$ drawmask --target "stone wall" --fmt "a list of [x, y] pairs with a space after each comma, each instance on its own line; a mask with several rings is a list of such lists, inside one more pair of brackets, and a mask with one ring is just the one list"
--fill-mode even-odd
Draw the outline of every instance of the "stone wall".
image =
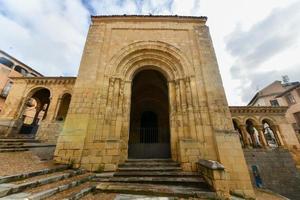
[[286, 149], [278, 148], [280, 149], [245, 149], [244, 153], [249, 170], [251, 175], [251, 179], [254, 187], [255, 187], [255, 182], [252, 169], [253, 164], [257, 166], [262, 180], [262, 184], [263, 188], [269, 189], [282, 195], [292, 199], [300, 199], [300, 174], [295, 165], [295, 163], [289, 151]]
[[39, 126], [38, 130], [36, 134], [36, 139], [41, 140], [41, 141], [53, 144], [56, 144], [57, 140], [57, 139], [59, 135], [62, 130], [63, 126], [64, 123], [61, 121], [54, 121], [54, 120], [50, 122], [42, 122]]
[[[200, 159], [207, 159], [220, 161], [232, 178], [229, 185], [231, 190], [241, 190], [250, 196], [254, 195], [243, 153], [237, 135], [233, 134], [233, 128], [230, 114], [209, 30], [205, 23], [206, 17], [136, 16], [99, 16], [92, 18], [92, 23], [90, 27], [82, 57], [78, 75], [74, 87], [69, 111], [62, 131], [59, 136], [55, 156], [55, 160], [62, 163], [74, 162], [75, 166], [94, 170], [103, 166], [105, 171], [111, 171], [116, 170], [117, 165], [125, 161], [127, 157], [129, 134], [132, 81], [136, 74], [144, 70], [155, 70], [164, 75], [168, 83], [171, 155], [172, 159], [181, 163], [185, 171], [195, 171], [195, 160]], [[116, 146], [112, 150], [110, 146]], [[230, 149], [230, 145], [235, 147]]]

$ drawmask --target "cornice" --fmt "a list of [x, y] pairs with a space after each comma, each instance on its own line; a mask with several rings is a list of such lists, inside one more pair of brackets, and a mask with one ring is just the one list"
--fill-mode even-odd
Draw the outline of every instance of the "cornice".
[[104, 22], [105, 21], [153, 21], [159, 21], [164, 22], [162, 21], [185, 22], [190, 22], [204, 23], [207, 21], [207, 17], [205, 16], [188, 16], [168, 15], [98, 15], [96, 16], [91, 16], [91, 18], [93, 22], [100, 21]]
[[253, 113], [270, 113], [285, 114], [288, 108], [289, 107], [283, 106], [276, 107], [268, 106], [230, 106], [229, 108], [231, 113], [241, 113], [239, 114], [246, 113], [244, 114]]
[[11, 79], [15, 82], [21, 81], [25, 81], [28, 84], [35, 84], [40, 85], [45, 84], [75, 84], [76, 78], [77, 77], [11, 77]]

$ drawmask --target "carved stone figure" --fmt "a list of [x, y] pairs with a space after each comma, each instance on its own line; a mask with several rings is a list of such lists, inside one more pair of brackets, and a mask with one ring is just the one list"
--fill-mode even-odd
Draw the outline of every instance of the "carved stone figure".
[[256, 146], [261, 147], [262, 146], [259, 139], [259, 134], [256, 128], [255, 127], [251, 127], [253, 128], [253, 136], [255, 141], [254, 142]]
[[264, 123], [263, 128], [264, 126], [264, 134], [268, 144], [271, 147], [278, 147], [278, 145], [274, 134], [268, 123]]

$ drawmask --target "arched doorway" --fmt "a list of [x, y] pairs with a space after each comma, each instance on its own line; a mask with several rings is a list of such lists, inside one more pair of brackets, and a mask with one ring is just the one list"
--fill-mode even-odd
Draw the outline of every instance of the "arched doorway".
[[20, 130], [20, 134], [29, 134], [33, 135], [36, 133], [40, 123], [40, 121], [46, 118], [48, 107], [50, 103], [50, 92], [47, 88], [42, 88], [35, 91], [29, 96], [28, 100], [25, 104], [24, 111], [22, 114], [22, 121], [23, 123]]
[[144, 70], [136, 74], [132, 82], [131, 110], [130, 117], [130, 132], [129, 137], [128, 158], [170, 158], [170, 137], [169, 114], [169, 107], [168, 88], [167, 81], [161, 73], [155, 70]]

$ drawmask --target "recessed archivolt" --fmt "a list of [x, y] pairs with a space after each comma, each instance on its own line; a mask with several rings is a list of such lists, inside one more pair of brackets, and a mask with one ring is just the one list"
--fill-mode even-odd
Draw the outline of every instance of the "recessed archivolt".
[[142, 70], [147, 69], [151, 69], [159, 71], [164, 75], [167, 80], [173, 80], [177, 78], [183, 77], [182, 73], [177, 71], [176, 67], [170, 62], [167, 60], [165, 60], [155, 56], [147, 55], [146, 57], [142, 56], [138, 57], [136, 57], [128, 62], [127, 64], [122, 67], [121, 67], [119, 72], [122, 77], [122, 75], [124, 76], [126, 80], [132, 80], [135, 74], [136, 74]]
[[[131, 80], [136, 69], [137, 71], [141, 67], [154, 65], [152, 66], [166, 75], [168, 80], [179, 78], [182, 78], [190, 74], [190, 70], [189, 69], [191, 65], [179, 49], [169, 44], [163, 42], [157, 41], [143, 41], [139, 42], [136, 42], [129, 45], [120, 50], [111, 60], [106, 69], [106, 74], [113, 76], [119, 76]], [[159, 68], [163, 68], [160, 71]]]

